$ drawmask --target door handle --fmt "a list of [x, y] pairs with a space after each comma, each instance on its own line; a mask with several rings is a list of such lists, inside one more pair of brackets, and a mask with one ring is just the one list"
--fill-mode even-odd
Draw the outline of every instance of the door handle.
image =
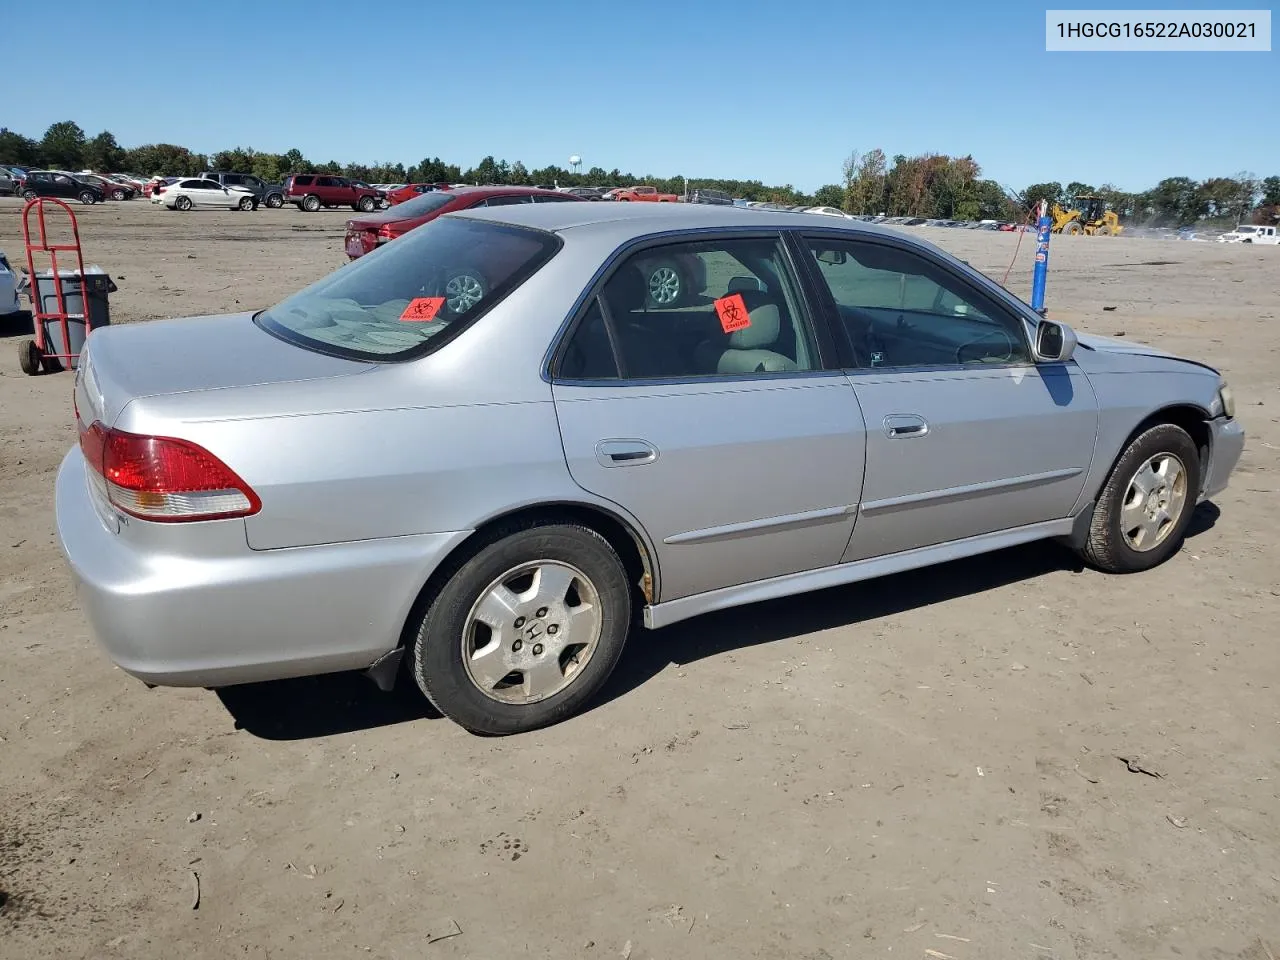
[[635, 466], [654, 462], [658, 457], [658, 451], [656, 447], [644, 440], [630, 439], [601, 440], [596, 446], [596, 458], [604, 467]]
[[928, 435], [929, 427], [924, 418], [916, 415], [889, 415], [884, 418], [883, 425], [886, 436], [890, 439], [902, 439], [922, 437]]

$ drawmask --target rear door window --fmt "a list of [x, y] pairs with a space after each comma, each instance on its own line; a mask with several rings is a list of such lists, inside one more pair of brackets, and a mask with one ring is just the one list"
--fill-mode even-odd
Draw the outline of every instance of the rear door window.
[[257, 315], [255, 319], [266, 330], [297, 345], [323, 353], [368, 360], [408, 360], [426, 354], [451, 338], [500, 302], [559, 251], [562, 242], [553, 233], [472, 219], [439, 218], [411, 231], [373, 256], [363, 257]]

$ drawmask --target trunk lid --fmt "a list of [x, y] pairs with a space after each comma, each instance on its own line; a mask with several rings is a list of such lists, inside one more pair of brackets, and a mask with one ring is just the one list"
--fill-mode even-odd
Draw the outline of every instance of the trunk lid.
[[77, 369], [75, 398], [80, 417], [86, 425], [97, 419], [111, 426], [128, 403], [141, 398], [350, 376], [373, 369], [376, 364], [330, 356], [297, 347], [266, 332], [254, 323], [251, 312], [102, 327], [91, 334]]

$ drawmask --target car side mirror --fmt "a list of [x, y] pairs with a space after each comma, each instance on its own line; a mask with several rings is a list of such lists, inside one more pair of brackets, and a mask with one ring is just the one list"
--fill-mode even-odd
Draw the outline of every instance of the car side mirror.
[[847, 260], [847, 254], [842, 250], [830, 249], [832, 250], [821, 250], [816, 254], [816, 258], [819, 262], [830, 265], [843, 265]]
[[1041, 320], [1037, 326], [1034, 345], [1035, 359], [1040, 362], [1061, 362], [1071, 359], [1078, 342], [1075, 332], [1067, 324], [1045, 320]]

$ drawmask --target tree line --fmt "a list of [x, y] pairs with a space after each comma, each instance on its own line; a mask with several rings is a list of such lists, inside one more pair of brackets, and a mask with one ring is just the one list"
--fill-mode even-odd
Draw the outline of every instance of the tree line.
[[222, 170], [252, 174], [273, 183], [292, 173], [321, 173], [339, 175], [372, 183], [433, 182], [563, 186], [586, 185], [630, 186], [650, 183], [663, 192], [683, 193], [686, 188], [716, 188], [746, 199], [796, 204], [812, 202], [812, 198], [791, 185], [772, 186], [756, 180], [642, 176], [596, 166], [582, 173], [554, 165], [530, 169], [521, 161], [509, 162], [488, 155], [473, 167], [465, 168], [432, 156], [407, 167], [402, 163], [367, 164], [311, 161], [296, 148], [279, 154], [239, 146], [208, 155], [178, 145], [159, 143], [124, 149], [109, 130], [90, 137], [72, 120], [53, 123], [39, 140], [0, 127], [0, 162], [27, 167], [46, 167], [75, 171], [85, 169], [101, 172], [129, 172], [141, 175], [190, 176], [206, 170]]
[[1187, 177], [1168, 177], [1144, 192], [1126, 192], [1111, 184], [1041, 182], [1016, 192], [986, 177], [972, 156], [955, 157], [939, 154], [888, 157], [879, 147], [863, 153], [855, 151], [843, 161], [842, 182], [823, 185], [811, 196], [789, 184], [768, 185], [759, 180], [642, 176], [595, 166], [583, 173], [554, 165], [537, 168], [488, 156], [469, 169], [431, 156], [407, 167], [402, 163], [361, 164], [311, 161], [296, 148], [280, 154], [239, 147], [205, 155], [178, 145], [160, 143], [124, 148], [108, 130], [91, 137], [73, 121], [52, 123], [39, 140], [0, 127], [0, 164], [186, 177], [211, 169], [250, 173], [273, 183], [296, 173], [328, 173], [370, 182], [433, 182], [572, 186], [576, 185], [625, 186], [650, 183], [663, 192], [679, 193], [696, 188], [714, 188], [748, 200], [833, 206], [852, 213], [968, 220], [1023, 221], [1040, 198], [1067, 206], [1080, 195], [1098, 195], [1128, 223], [1178, 227], [1203, 223], [1272, 222], [1280, 217], [1280, 175], [1260, 179], [1249, 172], [1197, 181]]
[[1099, 196], [1125, 222], [1146, 226], [1232, 225], [1242, 222], [1271, 223], [1280, 218], [1280, 175], [1260, 179], [1249, 172], [1197, 181], [1187, 177], [1168, 177], [1144, 192], [1128, 192], [1106, 183], [1096, 187], [1080, 181], [1035, 183], [1019, 192], [1009, 191], [994, 181], [981, 179], [981, 170], [971, 156], [955, 158], [944, 155], [894, 156], [891, 167], [881, 149], [852, 153], [844, 162], [844, 186], [826, 188], [833, 200], [838, 192], [843, 195], [843, 208], [849, 212], [971, 220], [985, 218], [1016, 221], [1025, 219], [1041, 199], [1070, 209], [1078, 196]]

